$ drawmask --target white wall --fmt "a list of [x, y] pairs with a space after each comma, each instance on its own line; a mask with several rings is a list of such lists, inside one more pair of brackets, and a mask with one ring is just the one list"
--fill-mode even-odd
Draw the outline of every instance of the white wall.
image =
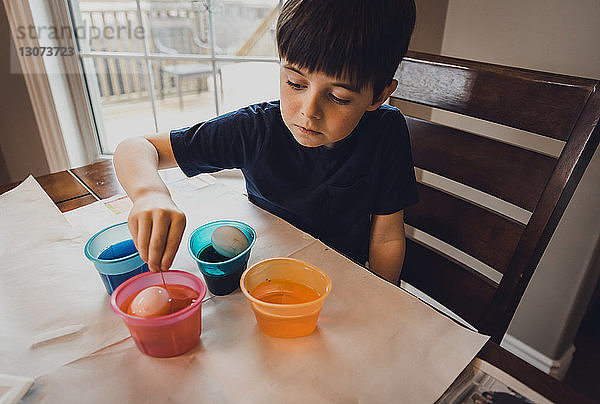
[[[416, 19], [415, 26], [409, 47], [409, 50], [434, 54], [440, 54], [441, 52], [448, 4], [448, 0], [415, 0], [416, 6]], [[405, 102], [400, 101], [399, 109], [406, 115], [422, 118], [427, 120], [431, 118], [431, 108], [413, 103]]]
[[[561, 0], [450, 0], [448, 6], [441, 53], [444, 55], [583, 77], [600, 78], [600, 0], [565, 1]], [[600, 238], [600, 152], [596, 152], [542, 259], [517, 311], [508, 332], [513, 337], [538, 351], [549, 359], [558, 360], [570, 349], [574, 336], [598, 277], [598, 268], [593, 269], [594, 252]], [[537, 144], [532, 136], [533, 145], [550, 154], [555, 154], [556, 145]], [[510, 132], [499, 128], [488, 128], [494, 137], [511, 136]], [[477, 122], [452, 122], [468, 130], [477, 127]], [[443, 122], [452, 119], [436, 113], [433, 118]]]
[[441, 52], [445, 24], [448, 5], [448, 0], [430, 0], [424, 1], [416, 0], [416, 9], [417, 13], [414, 31], [411, 40], [409, 48], [416, 51], [438, 54]]
[[486, 0], [449, 0], [442, 50], [444, 55], [460, 57], [468, 56], [476, 60], [593, 78], [600, 78], [600, 0], [506, 0], [502, 1]]

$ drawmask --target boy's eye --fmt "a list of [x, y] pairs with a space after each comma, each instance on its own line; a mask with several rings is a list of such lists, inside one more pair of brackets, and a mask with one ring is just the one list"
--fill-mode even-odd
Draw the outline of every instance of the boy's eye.
[[342, 99], [332, 94], [330, 94], [331, 99], [335, 102], [339, 104], [344, 105], [349, 104], [351, 101], [352, 100]]
[[304, 86], [300, 84], [292, 82], [293, 81], [287, 80], [287, 84], [291, 87], [295, 89], [302, 89]]

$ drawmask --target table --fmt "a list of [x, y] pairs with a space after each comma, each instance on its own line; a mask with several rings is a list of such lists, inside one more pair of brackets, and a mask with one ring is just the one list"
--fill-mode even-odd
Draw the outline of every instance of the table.
[[[111, 160], [106, 160], [94, 164], [44, 176], [37, 178], [39, 183], [59, 208], [63, 212], [87, 205], [95, 201], [113, 196], [124, 192], [117, 182]], [[476, 356], [488, 362], [516, 378], [531, 388], [553, 401], [561, 403], [584, 403], [590, 401], [576, 392], [566, 385], [544, 373], [489, 340]], [[0, 193], [12, 188], [18, 184], [11, 184], [0, 188]]]

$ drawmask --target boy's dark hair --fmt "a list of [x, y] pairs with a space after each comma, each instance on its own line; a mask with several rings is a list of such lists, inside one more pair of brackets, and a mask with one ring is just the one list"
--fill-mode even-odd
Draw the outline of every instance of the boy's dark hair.
[[362, 89], [372, 85], [375, 100], [391, 81], [399, 64], [407, 51], [414, 26], [416, 13], [414, 0], [288, 0], [284, 4], [277, 22], [277, 44], [280, 58], [310, 72], [317, 71], [346, 80]]

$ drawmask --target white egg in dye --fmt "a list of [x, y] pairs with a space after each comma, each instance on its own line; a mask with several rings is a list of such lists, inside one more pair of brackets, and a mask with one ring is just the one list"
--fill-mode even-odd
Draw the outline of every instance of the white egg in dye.
[[238, 255], [248, 248], [249, 243], [243, 232], [234, 226], [226, 225], [216, 227], [211, 236], [211, 243], [216, 252], [223, 256], [230, 258], [234, 257]]
[[154, 317], [169, 314], [170, 310], [170, 297], [168, 292], [165, 288], [158, 286], [151, 286], [140, 291], [133, 300], [130, 305], [129, 314], [141, 317]]

